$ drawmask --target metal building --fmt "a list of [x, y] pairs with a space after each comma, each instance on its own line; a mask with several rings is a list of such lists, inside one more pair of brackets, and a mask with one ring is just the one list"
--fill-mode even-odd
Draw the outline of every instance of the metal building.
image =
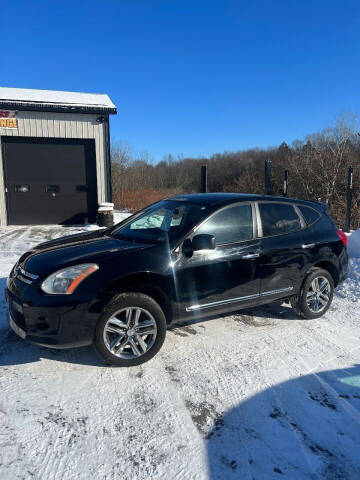
[[95, 221], [98, 202], [111, 201], [110, 135], [109, 130], [109, 114], [116, 114], [116, 107], [107, 95], [99, 94], [8, 88], [0, 87], [0, 225], [47, 224], [77, 224]]

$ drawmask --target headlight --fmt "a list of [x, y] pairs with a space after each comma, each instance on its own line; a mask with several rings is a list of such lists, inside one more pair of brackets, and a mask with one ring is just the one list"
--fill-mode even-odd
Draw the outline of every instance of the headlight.
[[41, 287], [44, 292], [50, 294], [72, 294], [79, 284], [87, 277], [99, 269], [98, 265], [93, 263], [89, 263], [85, 264], [82, 264], [62, 269], [52, 274], [43, 281]]

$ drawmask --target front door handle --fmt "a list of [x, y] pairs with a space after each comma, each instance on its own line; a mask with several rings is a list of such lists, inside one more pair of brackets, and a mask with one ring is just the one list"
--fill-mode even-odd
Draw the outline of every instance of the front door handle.
[[303, 249], [310, 248], [314, 247], [316, 244], [314, 243], [304, 243], [302, 246]]
[[242, 258], [245, 259], [249, 259], [258, 258], [260, 255], [260, 253], [250, 253], [243, 255]]

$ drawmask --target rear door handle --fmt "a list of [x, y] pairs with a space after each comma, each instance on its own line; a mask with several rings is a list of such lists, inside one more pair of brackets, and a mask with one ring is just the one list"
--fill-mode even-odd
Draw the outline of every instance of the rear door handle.
[[303, 249], [310, 248], [314, 247], [316, 244], [314, 243], [304, 243], [302, 246]]
[[249, 253], [242, 256], [243, 259], [249, 259], [258, 258], [260, 255], [260, 253], [255, 253], [255, 252], [253, 253]]

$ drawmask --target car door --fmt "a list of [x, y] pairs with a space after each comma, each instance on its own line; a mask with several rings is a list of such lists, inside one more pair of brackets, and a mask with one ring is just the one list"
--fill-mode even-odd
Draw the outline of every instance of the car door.
[[256, 229], [254, 203], [246, 202], [225, 207], [214, 213], [195, 229], [191, 236], [198, 234], [210, 234], [215, 236], [216, 244], [215, 250], [201, 251], [194, 252], [192, 256], [188, 257], [180, 251], [178, 259], [174, 264], [175, 272], [177, 301], [180, 308], [180, 316], [195, 313], [200, 315], [233, 310], [237, 307], [252, 305], [258, 299], [260, 284], [257, 274], [257, 264], [259, 253], [260, 242], [256, 237]]
[[261, 253], [258, 263], [258, 270], [261, 281], [260, 284], [260, 293], [262, 297], [279, 298], [289, 295], [293, 292], [297, 294], [301, 282], [304, 264], [308, 261], [306, 245], [312, 240], [303, 234], [305, 223], [296, 206], [292, 203], [265, 201], [259, 201], [256, 205], [259, 222], [259, 227], [261, 238]]

